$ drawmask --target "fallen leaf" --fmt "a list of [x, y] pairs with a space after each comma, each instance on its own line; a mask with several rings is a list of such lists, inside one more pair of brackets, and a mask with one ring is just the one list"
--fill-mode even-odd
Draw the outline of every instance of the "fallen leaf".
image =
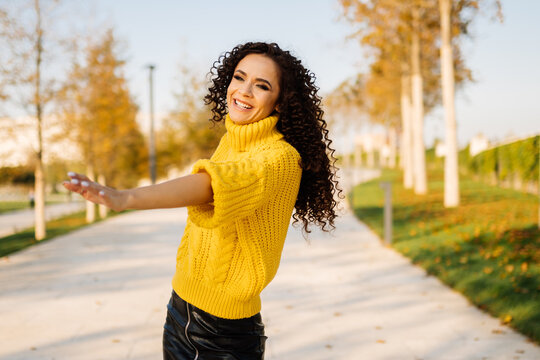
[[118, 343], [121, 341], [118, 339], [113, 339], [112, 342], [114, 343]]
[[325, 346], [327, 349], [331, 349], [334, 347], [330, 344], [326, 344]]
[[503, 324], [507, 324], [511, 322], [512, 320], [512, 316], [510, 315], [506, 315], [503, 319], [503, 321], [502, 319]]
[[387, 342], [384, 340], [378, 339], [380, 340], [375, 341], [378, 343], [382, 343], [383, 344]]
[[336, 317], [338, 317], [342, 315], [343, 314], [339, 312], [335, 312], [334, 315]]

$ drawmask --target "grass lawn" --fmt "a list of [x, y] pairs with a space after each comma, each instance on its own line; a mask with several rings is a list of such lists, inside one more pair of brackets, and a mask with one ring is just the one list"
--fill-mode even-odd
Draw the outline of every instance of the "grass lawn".
[[28, 201], [1, 201], [0, 204], [0, 214], [11, 211], [25, 209], [30, 207]]
[[[31, 208], [30, 207], [29, 201], [0, 201], [0, 214], [17, 210], [27, 209]], [[56, 201], [52, 200], [54, 201], [48, 201], [47, 200], [46, 205], [61, 203], [63, 201]]]
[[412, 190], [403, 189], [401, 173], [396, 171], [384, 171], [381, 178], [356, 186], [348, 196], [357, 217], [375, 231], [382, 239], [383, 217], [383, 193], [379, 183], [383, 181], [393, 181], [392, 193], [394, 209], [393, 247], [445, 283], [462, 293], [473, 303], [534, 340], [540, 344], [540, 232], [538, 228], [538, 197], [510, 190], [494, 187], [467, 179], [461, 178], [461, 204], [458, 208], [448, 209], [443, 208], [443, 175], [441, 171], [434, 171], [428, 175], [429, 183], [428, 195], [416, 196]]
[[[23, 249], [29, 246], [49, 240], [57, 236], [65, 234], [87, 225], [85, 211], [81, 211], [53, 220], [47, 222], [47, 236], [44, 240], [36, 241], [34, 237], [34, 228], [27, 229], [15, 234], [0, 238], [0, 257], [8, 255], [12, 253]], [[109, 217], [119, 214], [112, 211], [109, 213]], [[102, 220], [98, 217], [96, 217], [96, 223]]]

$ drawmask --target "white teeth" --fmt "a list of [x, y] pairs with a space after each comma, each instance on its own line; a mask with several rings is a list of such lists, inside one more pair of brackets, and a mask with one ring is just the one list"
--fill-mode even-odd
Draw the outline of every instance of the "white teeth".
[[242, 108], [247, 109], [253, 108], [252, 107], [246, 104], [242, 103], [235, 99], [235, 104]]

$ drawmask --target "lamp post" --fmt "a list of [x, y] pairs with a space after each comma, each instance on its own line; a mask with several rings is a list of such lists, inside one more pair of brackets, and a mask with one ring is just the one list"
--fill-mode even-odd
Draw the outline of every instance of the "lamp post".
[[155, 185], [156, 179], [156, 159], [155, 150], [154, 127], [154, 115], [153, 92], [153, 72], [155, 68], [155, 65], [151, 64], [146, 67], [149, 69], [149, 82], [150, 116], [150, 123], [149, 146], [149, 159], [150, 175], [151, 183]]

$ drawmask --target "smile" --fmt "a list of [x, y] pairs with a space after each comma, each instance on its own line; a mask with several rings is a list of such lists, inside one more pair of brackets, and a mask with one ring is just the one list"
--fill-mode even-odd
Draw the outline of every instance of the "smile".
[[252, 107], [252, 106], [242, 102], [236, 99], [234, 99], [234, 104], [239, 107], [243, 109], [251, 109]]

